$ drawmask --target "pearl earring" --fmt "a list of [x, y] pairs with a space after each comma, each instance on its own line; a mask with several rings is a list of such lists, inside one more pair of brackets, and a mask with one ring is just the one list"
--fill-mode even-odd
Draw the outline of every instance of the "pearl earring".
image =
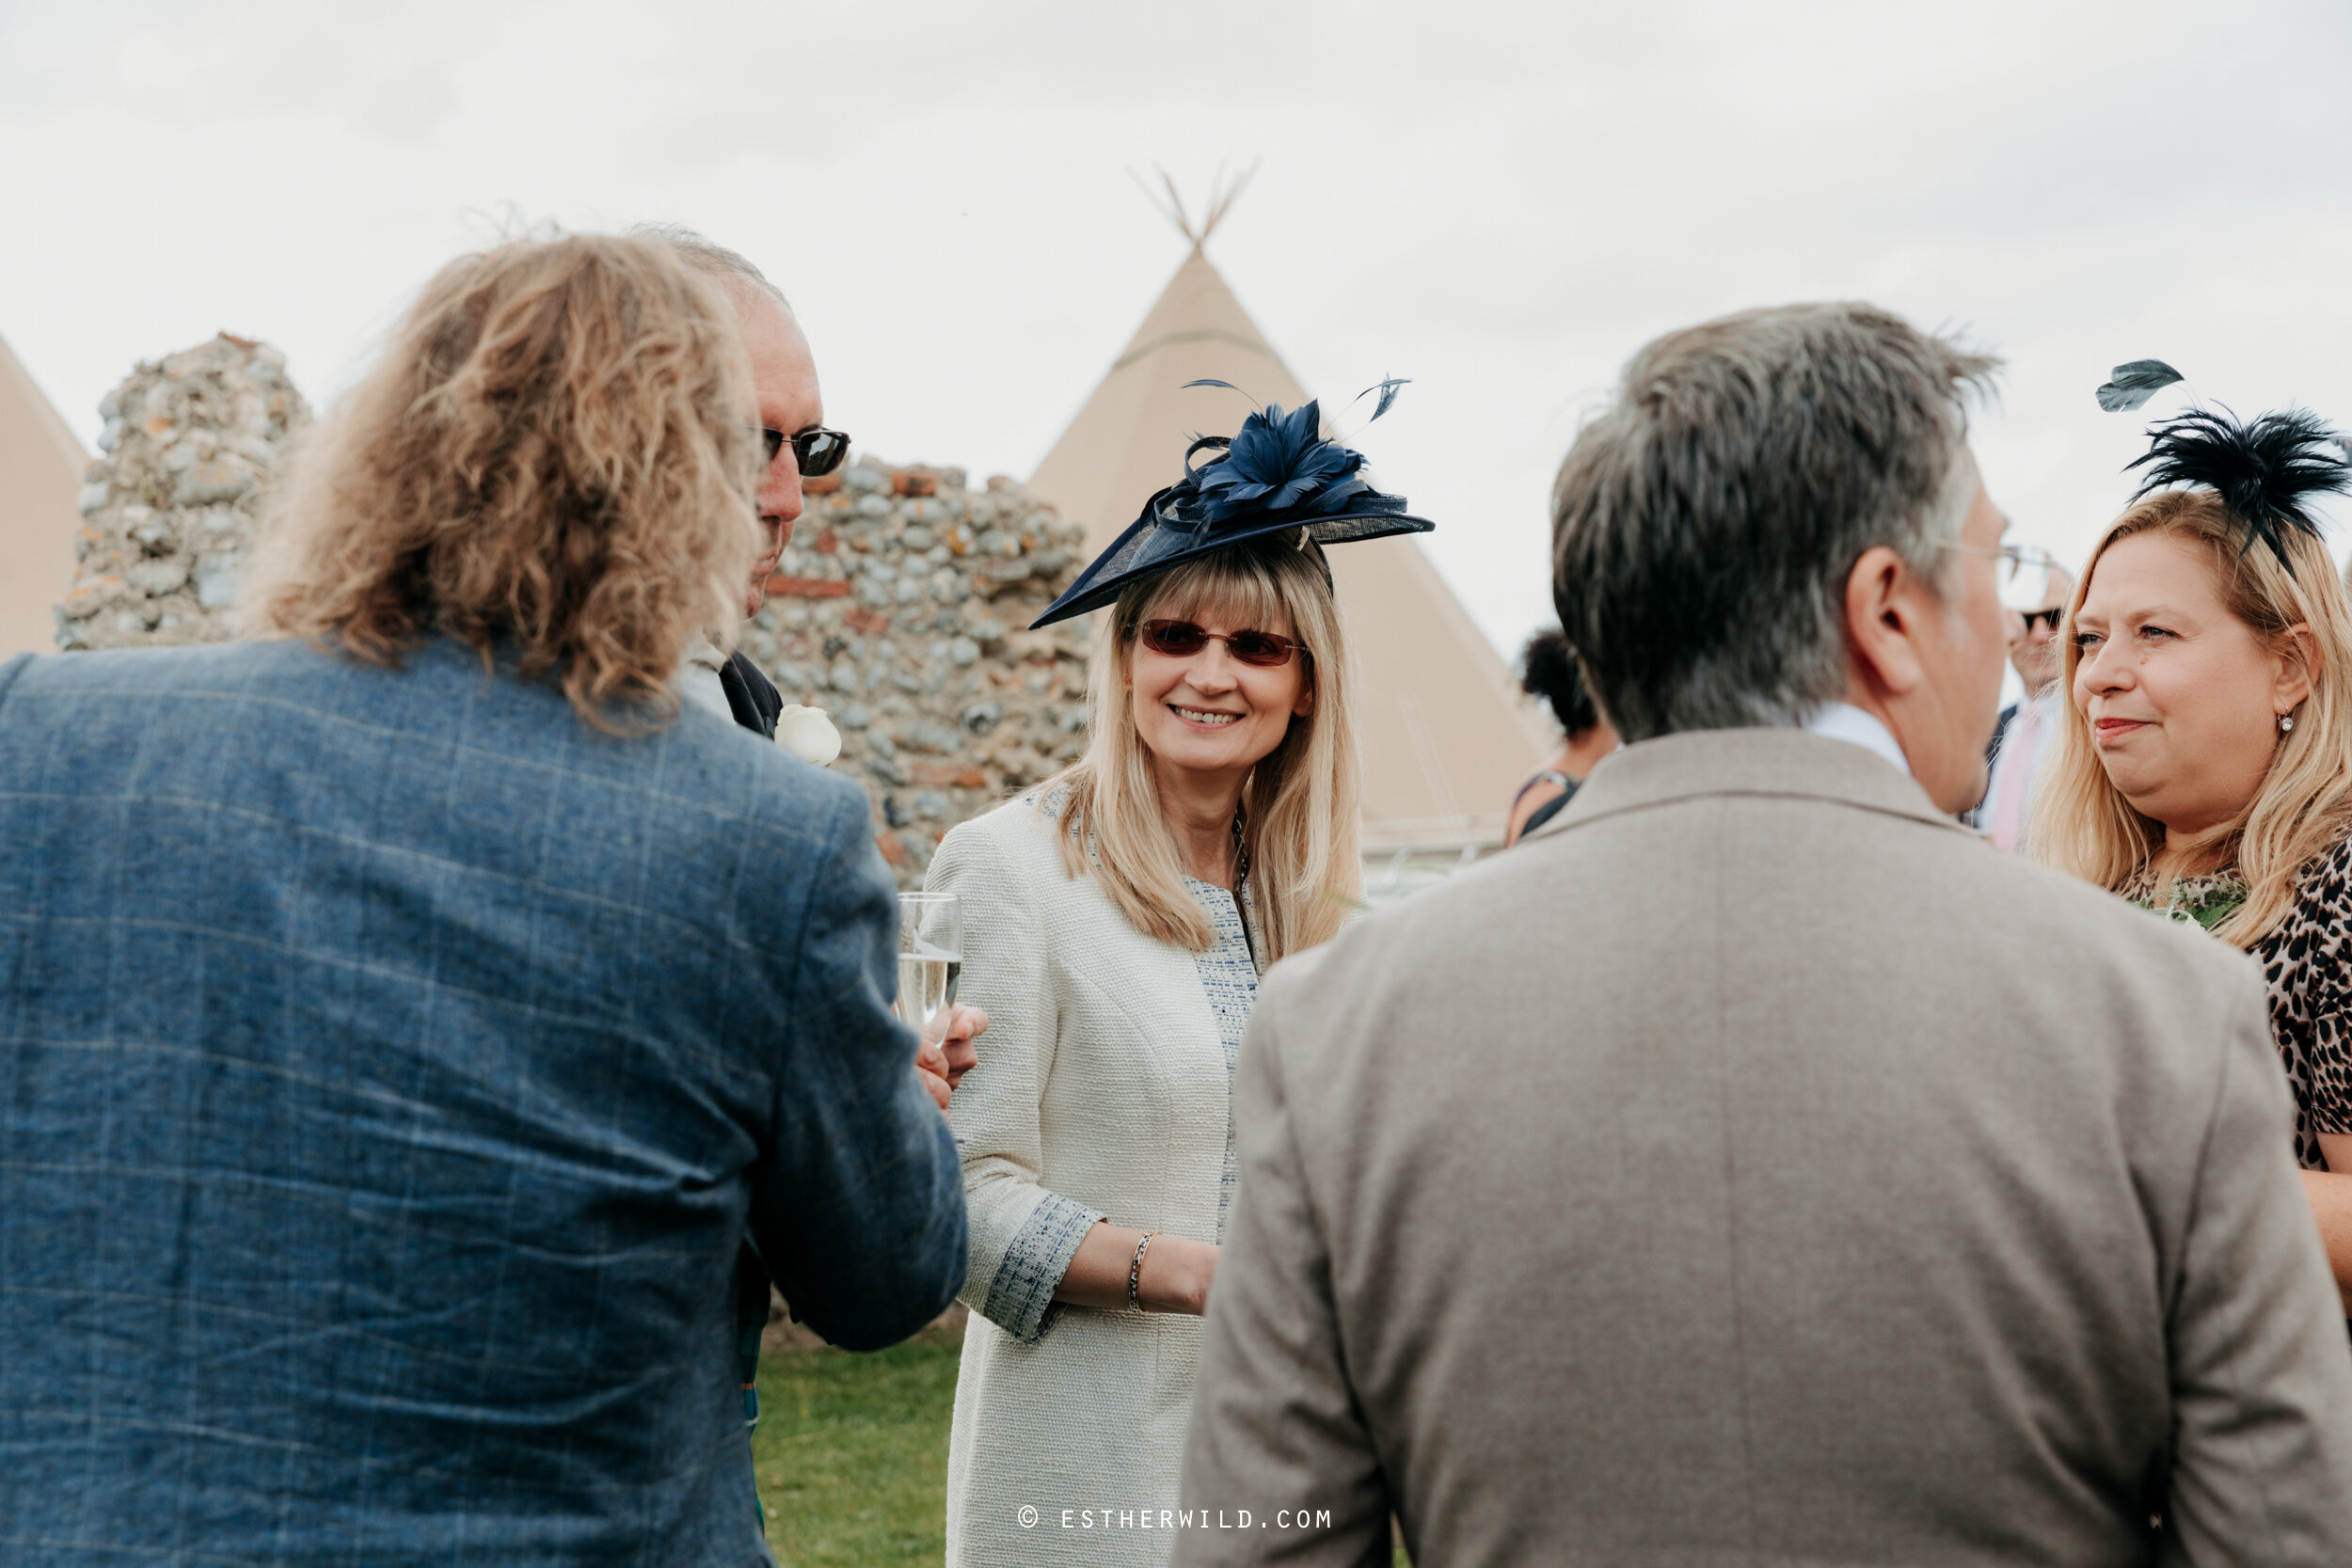
[[2278, 720], [2280, 732], [2283, 734], [2293, 731], [2294, 726], [2294, 719], [2288, 715], [2280, 715]]

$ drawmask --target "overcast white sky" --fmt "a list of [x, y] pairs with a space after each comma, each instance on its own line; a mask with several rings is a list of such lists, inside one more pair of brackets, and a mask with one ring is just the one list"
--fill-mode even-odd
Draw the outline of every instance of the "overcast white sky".
[[1661, 330], [1751, 304], [1859, 295], [1969, 333], [2010, 357], [2003, 400], [1978, 426], [1988, 483], [2023, 536], [2076, 558], [2122, 499], [2139, 422], [2097, 412], [2090, 392], [2118, 360], [2156, 355], [2242, 412], [2295, 400], [2352, 424], [2352, 8], [2340, 4], [830, 4], [200, 0], [0, 4], [0, 329], [87, 442], [97, 401], [132, 365], [227, 329], [278, 343], [314, 404], [349, 383], [405, 299], [438, 263], [519, 217], [592, 228], [674, 217], [753, 255], [793, 295], [818, 351], [830, 419], [882, 457], [1027, 475], [1181, 261], [1184, 245], [1127, 179], [1160, 165], [1199, 194], [1218, 166], [1263, 165], [1210, 253], [1305, 385], [1336, 400], [1390, 372], [1415, 382], [1363, 442], [1381, 482], [1441, 525], [1427, 547], [1484, 628], [1505, 648], [1546, 617], [1547, 486], [1574, 430], [1634, 347]]

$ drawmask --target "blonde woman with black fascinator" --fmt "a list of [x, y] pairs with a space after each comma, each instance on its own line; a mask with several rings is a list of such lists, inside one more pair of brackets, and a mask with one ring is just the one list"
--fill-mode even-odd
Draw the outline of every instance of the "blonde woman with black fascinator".
[[952, 1107], [971, 1220], [970, 1308], [949, 1449], [947, 1560], [952, 1564], [1163, 1563], [1174, 1539], [1157, 1528], [1061, 1528], [1062, 1510], [1174, 1510], [1198, 1346], [1235, 1183], [1230, 1085], [1262, 971], [1336, 934], [1359, 901], [1359, 768], [1345, 641], [1324, 548], [1432, 527], [1369, 485], [1359, 454], [1324, 436], [1312, 404], [1252, 413], [1234, 438], [1196, 442], [1184, 473], [1036, 624], [1096, 610], [1089, 750], [1061, 776], [946, 835], [926, 885], [961, 895], [966, 912], [962, 996], [987, 1009], [992, 1029]]
[[2339, 1286], [2352, 1303], [2352, 610], [2309, 505], [2312, 496], [2352, 486], [2338, 436], [2311, 414], [2292, 409], [2246, 420], [2200, 408], [2154, 427], [2144, 486], [2092, 551], [2063, 626], [2061, 687], [2072, 695], [2034, 803], [2028, 847], [2033, 856], [2247, 951], [2263, 965], [2273, 1035], [2295, 1102], [2295, 1149]]

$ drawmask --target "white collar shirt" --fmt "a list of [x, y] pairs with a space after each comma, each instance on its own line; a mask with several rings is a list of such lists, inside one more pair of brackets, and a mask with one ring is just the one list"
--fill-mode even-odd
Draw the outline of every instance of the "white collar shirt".
[[1834, 702], [1810, 711], [1799, 726], [1807, 732], [1857, 746], [1879, 755], [1908, 777], [1912, 772], [1906, 756], [1889, 728], [1877, 717], [1851, 704]]

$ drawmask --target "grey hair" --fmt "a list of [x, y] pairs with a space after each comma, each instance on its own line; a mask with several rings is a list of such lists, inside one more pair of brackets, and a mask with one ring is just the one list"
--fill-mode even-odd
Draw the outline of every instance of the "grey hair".
[[628, 236], [667, 245], [693, 267], [723, 283], [730, 277], [744, 279], [771, 296], [788, 315], [793, 312], [789, 302], [781, 290], [743, 255], [720, 245], [683, 224], [669, 222], [637, 224], [628, 230]]
[[1939, 591], [1949, 576], [1947, 550], [1975, 496], [1976, 469], [1965, 458], [1967, 397], [1986, 391], [2000, 362], [1867, 304], [1835, 303], [1751, 310], [1669, 334], [1644, 346], [1628, 364], [1612, 404], [1581, 430], [1560, 468], [1553, 494], [1555, 606], [1602, 708], [1628, 743], [1679, 731], [1788, 724], [1845, 693], [1849, 677], [1844, 603], [1848, 576], [1864, 551], [1883, 544]]

